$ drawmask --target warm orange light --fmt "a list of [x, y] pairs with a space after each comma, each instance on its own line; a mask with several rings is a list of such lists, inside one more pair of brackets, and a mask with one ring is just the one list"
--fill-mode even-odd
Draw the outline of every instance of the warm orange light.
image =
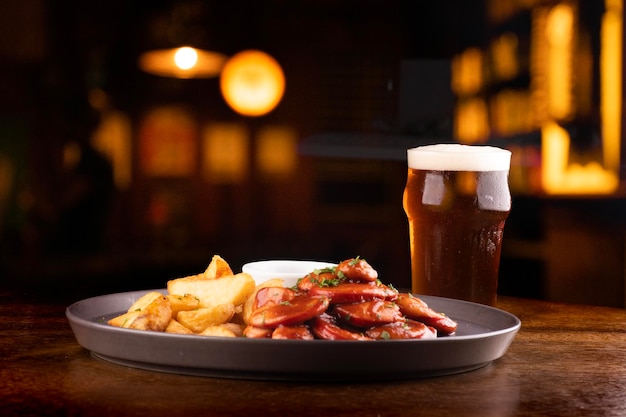
[[132, 183], [132, 129], [131, 122], [128, 116], [118, 111], [106, 111], [101, 114], [101, 122], [99, 126], [92, 136], [92, 143], [95, 148], [108, 157], [112, 164], [114, 179], [117, 188], [124, 190], [129, 188]]
[[258, 131], [256, 141], [257, 145], [256, 162], [256, 166], [258, 170], [264, 177], [279, 178], [289, 178], [295, 172], [297, 164], [297, 139], [296, 132], [291, 128], [284, 126], [266, 126]]
[[196, 169], [197, 142], [198, 128], [197, 123], [190, 111], [183, 107], [173, 106], [163, 106], [151, 109], [143, 118], [140, 123], [138, 133], [139, 159], [141, 172], [147, 176], [156, 177], [185, 177], [194, 174]]
[[139, 59], [139, 67], [144, 71], [159, 76], [179, 78], [209, 78], [218, 76], [227, 59], [225, 55], [216, 52], [212, 52], [186, 46], [185, 47], [149, 51], [142, 54]]
[[505, 33], [492, 42], [491, 48], [491, 52], [493, 56], [493, 69], [497, 77], [502, 80], [506, 80], [513, 79], [518, 74], [519, 68], [518, 60], [517, 56], [518, 52], [518, 37], [513, 33]]
[[205, 180], [211, 183], [222, 184], [235, 184], [244, 182], [248, 176], [249, 144], [249, 131], [244, 125], [233, 123], [212, 123], [204, 128], [202, 136], [203, 151], [202, 156], [203, 171], [203, 176]]
[[489, 132], [488, 109], [484, 100], [477, 98], [471, 98], [463, 101], [457, 105], [454, 117], [454, 130], [455, 136], [460, 142], [469, 144], [474, 143], [483, 142], [488, 138]]
[[601, 85], [601, 117], [604, 166], [618, 173], [620, 168], [622, 104], [622, 80], [623, 10], [623, 0], [606, 0], [606, 11], [602, 19], [601, 38], [600, 75]]
[[573, 110], [572, 85], [572, 59], [574, 24], [574, 11], [571, 6], [563, 3], [552, 8], [547, 17], [545, 33], [548, 48], [547, 81], [547, 88], [548, 110], [555, 119], [564, 119], [570, 116]]
[[512, 89], [504, 89], [492, 97], [490, 104], [490, 113], [493, 129], [496, 134], [506, 136], [532, 131], [534, 122], [531, 108], [531, 97], [529, 92]]
[[553, 7], [545, 23], [548, 61], [542, 64], [542, 73], [547, 75], [547, 85], [541, 85], [546, 90], [548, 115], [542, 122], [542, 187], [548, 194], [609, 194], [615, 192], [619, 186], [620, 151], [622, 100], [622, 56], [623, 0], [606, 0], [606, 11], [602, 19], [600, 63], [600, 100], [603, 161], [593, 161], [583, 165], [570, 162], [569, 157], [571, 140], [568, 133], [556, 123], [556, 119], [564, 117], [573, 112], [570, 88], [572, 70], [570, 61], [574, 12], [571, 6], [563, 4]]
[[542, 185], [547, 194], [608, 194], [614, 192], [620, 184], [616, 173], [605, 169], [599, 162], [591, 162], [585, 165], [569, 163], [569, 154], [570, 138], [566, 130], [551, 121], [542, 127], [542, 156], [543, 160]]
[[465, 50], [459, 55], [454, 57], [452, 63], [452, 74], [451, 85], [452, 91], [460, 95], [466, 95], [478, 93], [483, 85], [483, 53], [479, 48], [473, 47]]
[[282, 69], [277, 61], [269, 55], [261, 51], [255, 50], [247, 50], [236, 54], [226, 62], [221, 74], [220, 85], [223, 97], [229, 106], [236, 112], [246, 116], [261, 116], [273, 110], [281, 100], [285, 89], [285, 78]]

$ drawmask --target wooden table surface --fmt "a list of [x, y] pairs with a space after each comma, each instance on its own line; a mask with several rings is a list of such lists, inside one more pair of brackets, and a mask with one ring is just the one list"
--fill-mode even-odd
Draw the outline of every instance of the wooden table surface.
[[65, 309], [70, 301], [48, 301], [0, 291], [0, 415], [73, 416], [253, 416], [270, 414], [277, 416], [402, 416], [406, 415], [443, 416], [609, 416], [626, 415], [626, 310], [589, 306], [571, 305], [512, 298], [500, 298], [498, 307], [519, 316], [523, 325], [505, 356], [484, 368], [459, 375], [406, 381], [371, 383], [298, 383], [216, 379], [169, 374], [128, 368], [96, 359], [76, 342], [65, 316]]

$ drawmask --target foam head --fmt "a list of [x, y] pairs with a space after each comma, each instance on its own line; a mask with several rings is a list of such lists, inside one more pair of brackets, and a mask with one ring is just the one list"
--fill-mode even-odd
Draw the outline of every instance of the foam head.
[[510, 166], [511, 152], [507, 150], [490, 146], [475, 146], [456, 144], [436, 144], [407, 149], [408, 167], [414, 169], [444, 171], [508, 171]]

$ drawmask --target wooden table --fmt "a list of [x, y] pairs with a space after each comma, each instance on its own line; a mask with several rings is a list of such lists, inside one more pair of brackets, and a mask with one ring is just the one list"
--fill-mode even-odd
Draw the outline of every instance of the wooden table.
[[[96, 359], [76, 343], [64, 314], [70, 300], [52, 302], [0, 291], [0, 415], [132, 416], [254, 416], [261, 415], [290, 416], [391, 416], [412, 415], [437, 416], [588, 416], [626, 415], [626, 310], [588, 306], [561, 304], [523, 299], [500, 298], [499, 307], [516, 315], [522, 320], [522, 328], [503, 358], [479, 370], [452, 376], [383, 383], [295, 383], [216, 379], [176, 375], [127, 368]], [[381, 358], [385, 360], [401, 360], [401, 358]]]

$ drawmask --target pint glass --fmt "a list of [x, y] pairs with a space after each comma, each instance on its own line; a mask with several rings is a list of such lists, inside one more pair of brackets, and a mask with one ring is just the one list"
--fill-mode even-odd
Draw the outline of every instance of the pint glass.
[[453, 144], [439, 144], [408, 149], [408, 176], [403, 198], [403, 204], [409, 223], [412, 271], [412, 289], [415, 294], [432, 295], [466, 300], [489, 305], [495, 305], [504, 224], [511, 207], [511, 198], [508, 184], [511, 152], [496, 147]]

